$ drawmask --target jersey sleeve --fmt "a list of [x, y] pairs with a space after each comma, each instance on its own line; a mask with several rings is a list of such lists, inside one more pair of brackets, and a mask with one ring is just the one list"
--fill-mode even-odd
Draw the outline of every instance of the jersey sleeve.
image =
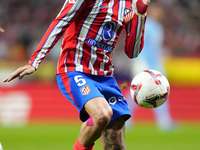
[[75, 0], [77, 1], [70, 0], [66, 0], [61, 10], [55, 19], [54, 19], [44, 35], [39, 44], [37, 48], [31, 57], [28, 64], [33, 66], [37, 69], [39, 65], [46, 56], [57, 42], [62, 36], [66, 29], [76, 18], [81, 12], [84, 8], [87, 2], [87, 0]]
[[145, 24], [147, 15], [140, 15], [140, 16], [136, 14], [135, 13], [131, 21], [127, 24], [125, 29], [126, 33], [125, 47], [125, 51], [126, 55], [130, 58], [134, 58], [137, 57], [142, 50], [144, 45], [144, 36]]

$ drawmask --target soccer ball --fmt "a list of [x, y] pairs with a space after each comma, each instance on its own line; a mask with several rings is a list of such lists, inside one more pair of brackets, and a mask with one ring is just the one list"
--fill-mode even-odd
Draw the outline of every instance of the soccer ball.
[[158, 71], [154, 70], [145, 70], [135, 76], [132, 81], [130, 90], [131, 96], [136, 103], [140, 106], [146, 108], [150, 108], [150, 109], [158, 107], [164, 103], [167, 99], [169, 95], [170, 91], [170, 88], [169, 83], [167, 79], [163, 74]]

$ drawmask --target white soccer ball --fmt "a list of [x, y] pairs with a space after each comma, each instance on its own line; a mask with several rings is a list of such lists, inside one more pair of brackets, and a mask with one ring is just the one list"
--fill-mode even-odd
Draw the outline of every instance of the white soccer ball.
[[144, 70], [144, 71], [136, 75], [133, 79], [131, 83], [131, 85], [130, 92], [133, 99], [139, 106], [146, 108], [150, 108], [150, 109], [158, 107], [164, 103], [167, 99], [169, 95], [170, 91], [170, 87], [169, 83], [167, 79], [163, 74], [158, 71], [154, 70]]

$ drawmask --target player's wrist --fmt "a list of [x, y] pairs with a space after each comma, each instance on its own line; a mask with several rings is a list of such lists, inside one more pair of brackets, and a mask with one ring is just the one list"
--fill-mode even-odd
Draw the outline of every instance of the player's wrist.
[[135, 9], [136, 14], [142, 16], [146, 14], [150, 1], [151, 0], [133, 0], [133, 2]]
[[32, 67], [36, 72], [37, 68], [36, 68], [30, 64], [28, 64], [26, 65]]
[[150, 4], [150, 0], [142, 0], [145, 5], [149, 5]]

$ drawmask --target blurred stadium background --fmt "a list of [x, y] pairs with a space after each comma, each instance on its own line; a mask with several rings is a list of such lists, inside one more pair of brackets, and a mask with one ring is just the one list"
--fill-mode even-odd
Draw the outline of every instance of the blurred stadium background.
[[[76, 109], [63, 97], [58, 88], [55, 79], [55, 75], [56, 63], [59, 56], [61, 40], [59, 41], [34, 74], [26, 77], [22, 81], [15, 80], [8, 84], [3, 83], [3, 79], [18, 67], [27, 64], [30, 57], [51, 22], [58, 13], [64, 2], [63, 0], [42, 0], [38, 1], [32, 0], [0, 0], [0, 26], [6, 31], [0, 34], [0, 140], [5, 150], [42, 149], [69, 149], [65, 147], [59, 147], [59, 145], [72, 144], [71, 149], [78, 133], [78, 127], [80, 123]], [[200, 0], [152, 0], [161, 4], [165, 10], [166, 14], [162, 21], [165, 31], [164, 47], [165, 57], [165, 65], [167, 72], [167, 76], [171, 85], [170, 102], [170, 108], [171, 114], [179, 126], [187, 125], [181, 130], [183, 134], [178, 133], [179, 129], [172, 134], [164, 134], [156, 130], [154, 118], [152, 112], [147, 109], [139, 108], [135, 115], [136, 127], [129, 132], [127, 138], [129, 150], [133, 147], [144, 150], [146, 148], [141, 145], [143, 140], [149, 140], [148, 147], [156, 150], [160, 146], [158, 142], [166, 144], [162, 149], [195, 149], [200, 146], [199, 142], [191, 135], [196, 135], [197, 139], [200, 135], [200, 53], [200, 15], [199, 11], [200, 5]], [[119, 52], [118, 49], [114, 55], [114, 62], [116, 70], [120, 74], [119, 83], [126, 81], [130, 81], [130, 65], [128, 58], [122, 53], [123, 46]], [[166, 139], [171, 139], [171, 144], [181, 136], [185, 139], [178, 141], [182, 147], [169, 148], [165, 140], [157, 142], [162, 136]], [[40, 133], [47, 136], [39, 137], [48, 141], [42, 143], [38, 138]], [[132, 144], [130, 139], [138, 140], [136, 144]], [[67, 143], [69, 136], [73, 143]], [[191, 129], [189, 135], [185, 132], [189, 129]], [[125, 94], [130, 89], [124, 89]], [[34, 143], [39, 147], [33, 147]], [[156, 134], [154, 139], [151, 135]], [[186, 138], [190, 138], [191, 142]], [[157, 146], [157, 148], [150, 145]], [[138, 136], [137, 139], [134, 135]], [[33, 138], [35, 133], [35, 139]]]

